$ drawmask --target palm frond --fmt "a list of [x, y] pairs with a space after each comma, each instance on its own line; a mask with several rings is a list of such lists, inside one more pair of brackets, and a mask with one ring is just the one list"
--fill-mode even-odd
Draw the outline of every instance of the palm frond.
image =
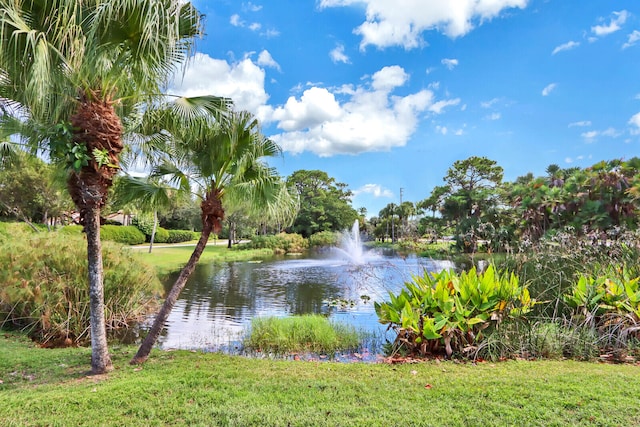
[[176, 190], [160, 181], [148, 178], [136, 177], [125, 175], [119, 178], [116, 188], [115, 198], [117, 203], [124, 205], [129, 204], [135, 204], [148, 211], [170, 206], [171, 202], [171, 193]]

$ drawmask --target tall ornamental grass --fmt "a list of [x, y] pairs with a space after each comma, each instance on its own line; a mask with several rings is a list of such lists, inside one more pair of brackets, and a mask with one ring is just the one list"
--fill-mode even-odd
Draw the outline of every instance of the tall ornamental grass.
[[[0, 327], [14, 326], [28, 332], [32, 338], [43, 344], [53, 345], [82, 343], [90, 339], [88, 282], [86, 244], [81, 236], [65, 235], [54, 233], [25, 234], [0, 241]], [[153, 269], [142, 263], [136, 255], [110, 242], [103, 242], [105, 309], [107, 329], [111, 331], [126, 328], [153, 309], [162, 288]]]
[[325, 317], [320, 315], [304, 315], [283, 318], [271, 317], [260, 317], [252, 319], [250, 332], [245, 341], [245, 347], [251, 350], [277, 354], [308, 352], [323, 354], [333, 356], [336, 352], [355, 349], [360, 345], [359, 335], [354, 327], [330, 321]]

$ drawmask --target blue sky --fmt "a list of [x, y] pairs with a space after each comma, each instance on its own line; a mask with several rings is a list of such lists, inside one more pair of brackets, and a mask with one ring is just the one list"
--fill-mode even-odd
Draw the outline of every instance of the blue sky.
[[299, 169], [321, 169], [354, 192], [353, 207], [365, 207], [371, 217], [390, 202], [408, 201], [417, 202], [429, 196], [454, 161], [473, 156], [487, 156], [504, 168], [506, 181], [530, 172], [541, 176], [548, 165], [587, 167], [600, 160], [640, 156], [640, 3], [636, 0], [303, 0], [274, 1], [195, 0], [196, 7], [205, 15], [205, 37], [197, 42], [197, 52], [182, 75], [170, 84], [169, 92], [189, 96], [208, 94], [232, 97], [237, 108], [251, 111], [261, 120], [264, 134], [278, 142], [284, 151], [283, 157], [270, 162], [284, 177]]

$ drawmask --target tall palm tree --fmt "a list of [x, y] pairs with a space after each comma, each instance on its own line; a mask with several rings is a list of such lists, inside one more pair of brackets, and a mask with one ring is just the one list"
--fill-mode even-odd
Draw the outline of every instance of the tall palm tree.
[[107, 346], [103, 298], [103, 270], [100, 240], [100, 213], [114, 176], [119, 171], [119, 159], [123, 146], [123, 125], [121, 119], [141, 103], [152, 105], [175, 67], [185, 60], [191, 49], [193, 40], [201, 32], [201, 16], [191, 4], [176, 0], [0, 0], [0, 100], [5, 111], [13, 111], [42, 126], [41, 138], [47, 144], [52, 156], [64, 160], [69, 168], [68, 189], [80, 214], [87, 238], [91, 317], [92, 373], [104, 373], [112, 368]]
[[169, 182], [174, 182], [184, 188], [195, 187], [201, 199], [202, 234], [190, 258], [178, 276], [137, 353], [131, 361], [132, 365], [145, 362], [157, 340], [172, 309], [205, 248], [211, 233], [220, 231], [225, 212], [223, 203], [238, 204], [240, 200], [249, 201], [253, 209], [263, 209], [266, 216], [273, 216], [276, 211], [287, 211], [286, 206], [296, 206], [296, 200], [287, 191], [283, 191], [284, 181], [262, 159], [280, 154], [279, 146], [261, 134], [257, 120], [247, 112], [231, 113], [227, 120], [221, 121], [202, 120], [201, 124], [177, 129], [172, 135], [175, 140], [172, 157], [176, 162], [159, 165], [153, 170], [155, 175], [169, 177]]

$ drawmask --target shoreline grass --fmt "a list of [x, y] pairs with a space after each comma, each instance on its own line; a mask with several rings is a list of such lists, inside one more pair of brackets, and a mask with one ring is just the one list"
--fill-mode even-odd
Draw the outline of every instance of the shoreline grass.
[[255, 359], [212, 353], [181, 351], [156, 351], [145, 365], [138, 367], [127, 365], [136, 348], [116, 345], [111, 349], [115, 370], [107, 376], [85, 376], [91, 352], [86, 348], [50, 349], [37, 348], [23, 336], [3, 331], [0, 337], [0, 423], [4, 426], [53, 425], [95, 426], [179, 425], [200, 426], [506, 426], [615, 426], [640, 425], [640, 408], [637, 403], [640, 387], [640, 366], [564, 361], [512, 361], [497, 363], [479, 363], [429, 362], [401, 365], [319, 362], [301, 362]]
[[304, 353], [308, 352], [328, 355], [332, 357], [336, 352], [356, 349], [360, 344], [360, 337], [354, 326], [331, 321], [322, 315], [303, 315], [287, 317], [257, 317], [252, 320], [249, 334], [244, 343], [248, 349], [265, 353], [283, 354], [292, 353]]

